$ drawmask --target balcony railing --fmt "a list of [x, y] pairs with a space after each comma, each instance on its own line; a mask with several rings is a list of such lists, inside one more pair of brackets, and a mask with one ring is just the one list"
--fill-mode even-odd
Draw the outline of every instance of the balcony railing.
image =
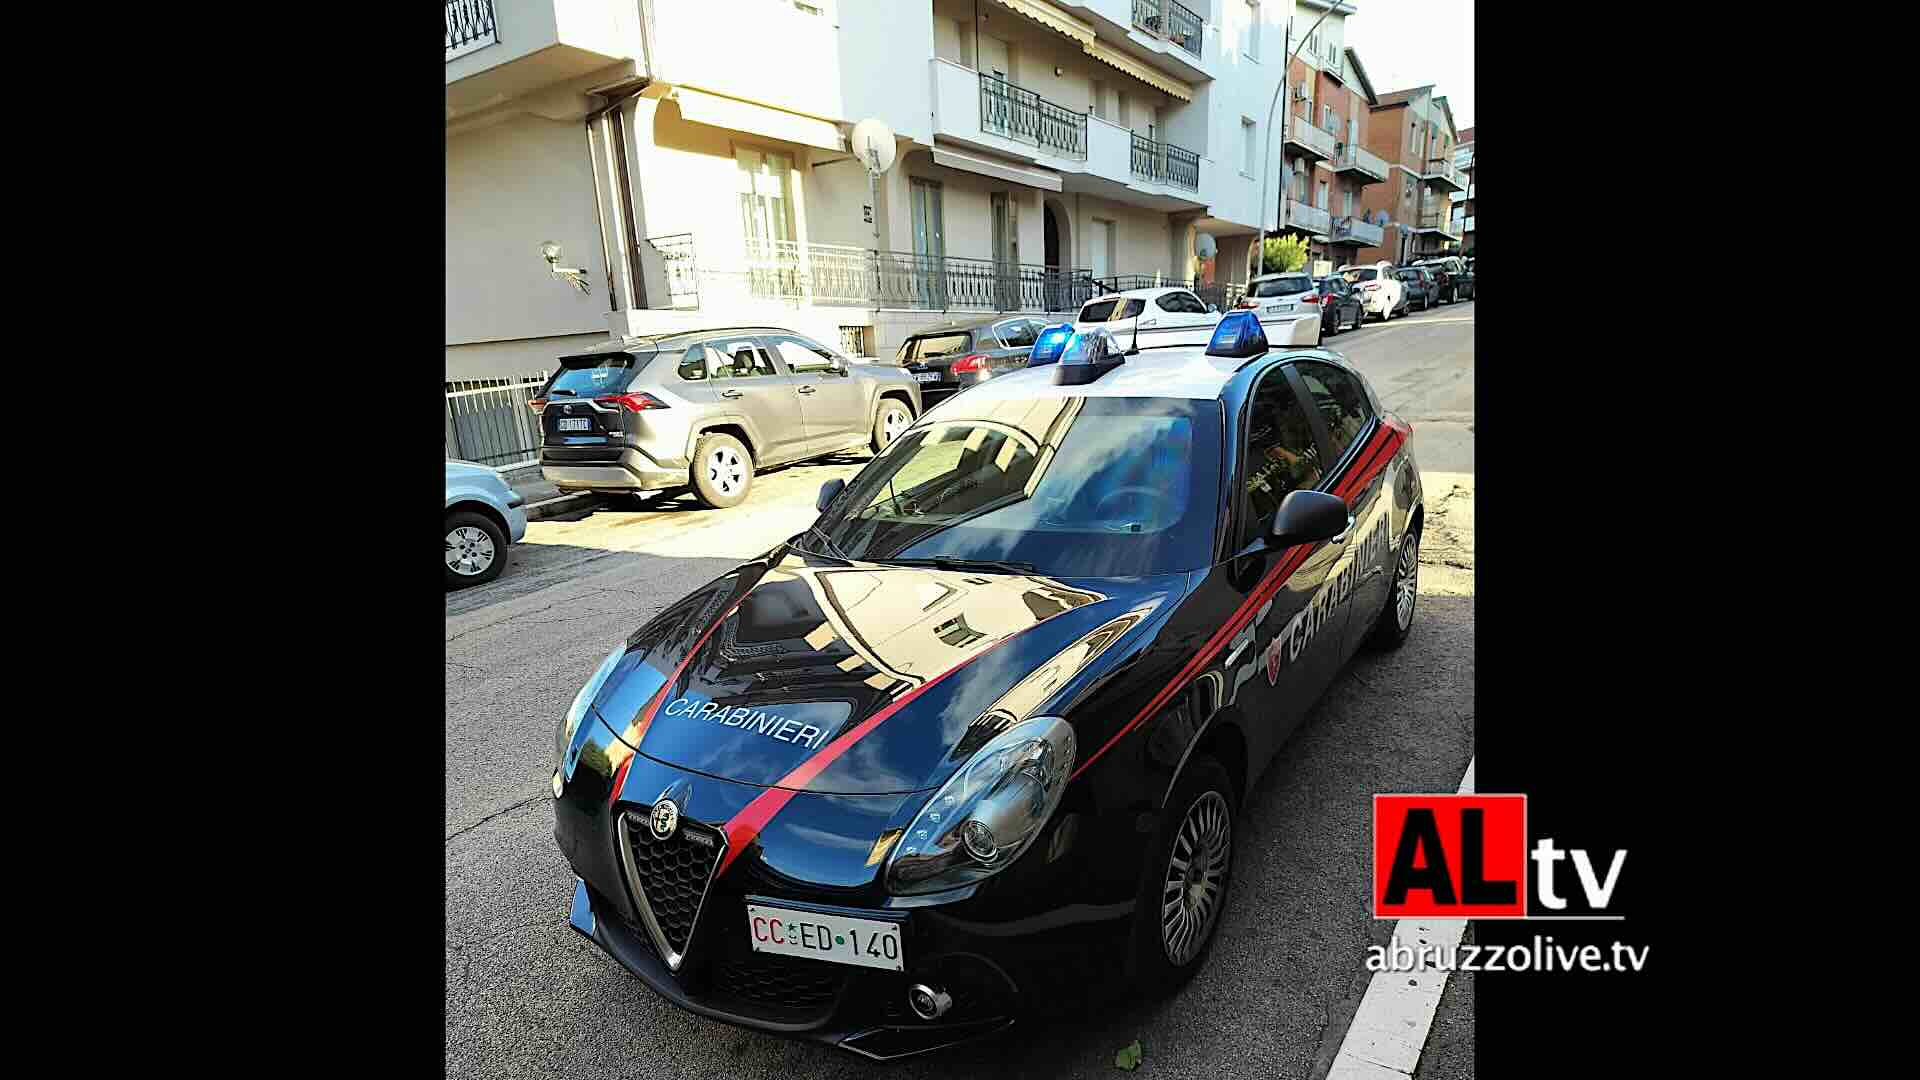
[[1027, 143], [1064, 157], [1087, 158], [1087, 114], [1063, 107], [995, 76], [982, 73], [979, 77], [981, 126], [984, 131]]
[[685, 233], [650, 238], [646, 241], [660, 257], [667, 282], [670, 303], [673, 308], [697, 308], [699, 304], [698, 277], [693, 234]]
[[1076, 309], [1096, 292], [1088, 270], [997, 262], [993, 260], [879, 251], [847, 246], [783, 241], [748, 245], [748, 292], [765, 299], [935, 310], [966, 309], [993, 311], [1067, 311]]
[[1285, 141], [1299, 149], [1304, 149], [1324, 160], [1333, 156], [1336, 141], [1334, 136], [1316, 126], [1307, 118], [1297, 113], [1291, 117], [1287, 127]]
[[1327, 210], [1291, 198], [1287, 200], [1288, 213], [1286, 226], [1321, 235], [1329, 235], [1332, 230], [1331, 218]]
[[1431, 159], [1426, 163], [1423, 174], [1424, 179], [1440, 179], [1464, 188], [1464, 184], [1460, 178], [1459, 173], [1451, 159]]
[[1449, 236], [1458, 236], [1458, 224], [1449, 216], [1451, 212], [1443, 208], [1433, 208], [1424, 211], [1418, 215], [1415, 227], [1416, 231], [1425, 230], [1437, 230]]
[[1198, 58], [1202, 55], [1202, 34], [1204, 22], [1198, 14], [1174, 0], [1132, 0], [1132, 21], [1134, 25], [1150, 34], [1171, 42]]
[[445, 60], [449, 61], [498, 41], [493, 0], [445, 0], [446, 31]]
[[1334, 242], [1353, 242], [1372, 247], [1380, 246], [1383, 242], [1384, 232], [1382, 226], [1368, 222], [1358, 216], [1348, 216], [1335, 219], [1333, 236]]
[[1383, 181], [1388, 177], [1388, 166], [1383, 159], [1353, 143], [1341, 143], [1336, 146], [1332, 161], [1336, 171], [1354, 169]]
[[1158, 142], [1134, 133], [1131, 137], [1131, 169], [1134, 176], [1163, 182], [1197, 192], [1199, 176], [1199, 156], [1193, 152], [1171, 144]]

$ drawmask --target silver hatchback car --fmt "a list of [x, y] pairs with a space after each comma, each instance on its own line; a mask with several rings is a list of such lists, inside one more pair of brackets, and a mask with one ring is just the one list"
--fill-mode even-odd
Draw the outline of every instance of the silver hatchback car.
[[690, 486], [702, 503], [715, 508], [735, 506], [748, 496], [755, 470], [865, 447], [878, 451], [904, 431], [922, 412], [920, 386], [896, 366], [858, 363], [812, 339], [778, 328], [751, 327], [694, 331], [657, 337], [620, 339], [565, 358], [531, 405], [541, 416], [540, 464], [544, 476], [562, 492], [635, 493]]

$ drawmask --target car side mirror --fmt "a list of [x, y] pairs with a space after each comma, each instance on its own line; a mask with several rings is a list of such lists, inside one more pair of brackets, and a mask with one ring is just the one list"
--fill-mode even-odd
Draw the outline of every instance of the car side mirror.
[[1345, 500], [1325, 492], [1310, 490], [1296, 490], [1285, 496], [1270, 525], [1267, 538], [1271, 547], [1278, 548], [1329, 540], [1344, 533], [1349, 527], [1349, 513]]
[[1220, 310], [1216, 304], [1208, 303], [1207, 307], [1208, 313], [1219, 313]]
[[816, 504], [817, 511], [824, 513], [833, 501], [846, 486], [846, 481], [842, 479], [834, 479], [823, 484], [817, 497]]
[[838, 356], [830, 357], [830, 368], [834, 373], [844, 375], [848, 373], [848, 362], [843, 358]]

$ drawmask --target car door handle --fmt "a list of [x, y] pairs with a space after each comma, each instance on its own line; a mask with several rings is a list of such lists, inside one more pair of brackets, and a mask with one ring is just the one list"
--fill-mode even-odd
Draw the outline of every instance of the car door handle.
[[1137, 325], [1141, 327], [1151, 327], [1157, 325], [1157, 320], [1149, 319], [1144, 320], [1139, 320]]
[[1349, 515], [1346, 524], [1346, 529], [1328, 541], [1330, 544], [1339, 544], [1344, 542], [1351, 532], [1355, 524], [1355, 519], [1353, 515]]
[[802, 385], [798, 388], [798, 392], [802, 394], [812, 394], [816, 392], [816, 388], [811, 385]]
[[727, 389], [720, 391], [720, 396], [731, 399], [736, 399], [742, 397], [744, 392], [738, 389]]

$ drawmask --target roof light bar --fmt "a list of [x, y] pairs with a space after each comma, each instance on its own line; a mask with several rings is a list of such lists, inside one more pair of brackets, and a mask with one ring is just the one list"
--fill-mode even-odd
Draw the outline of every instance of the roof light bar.
[[1270, 349], [1257, 313], [1253, 311], [1235, 311], [1224, 316], [1217, 326], [1206, 350], [1206, 355], [1239, 358], [1246, 358], [1262, 355]]

